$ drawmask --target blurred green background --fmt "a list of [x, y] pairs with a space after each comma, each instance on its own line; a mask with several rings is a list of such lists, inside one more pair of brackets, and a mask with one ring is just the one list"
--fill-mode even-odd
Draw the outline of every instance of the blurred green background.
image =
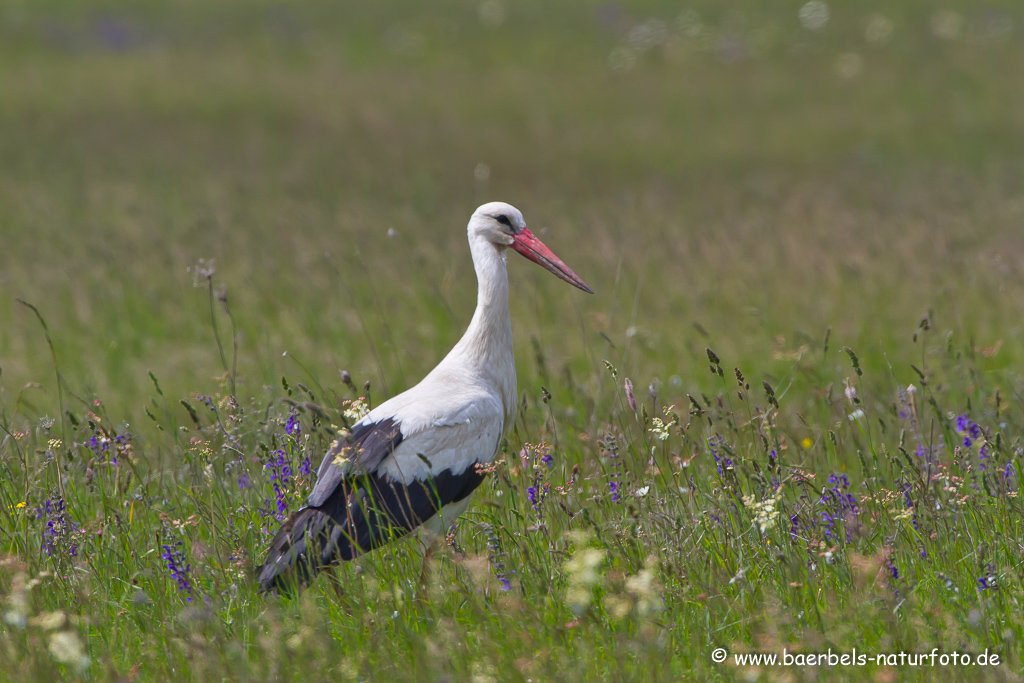
[[[989, 370], [1020, 365], [1024, 221], [1024, 10], [1016, 2], [433, 2], [7, 2], [0, 10], [0, 381], [7, 407], [27, 382], [23, 401], [50, 406], [54, 398], [49, 354], [35, 319], [15, 298], [36, 304], [48, 322], [67, 385], [136, 416], [152, 368], [171, 397], [208, 389], [223, 372], [211, 331], [207, 293], [194, 287], [189, 267], [212, 258], [238, 325], [240, 394], [257, 395], [292, 367], [284, 350], [327, 383], [343, 368], [374, 383], [376, 396], [411, 386], [458, 339], [472, 312], [476, 288], [463, 228], [476, 204], [498, 198], [522, 208], [529, 225], [598, 292], [589, 298], [522, 260], [512, 261], [513, 311], [522, 386], [534, 384], [533, 336], [555, 368], [587, 376], [608, 357], [643, 385], [654, 379], [688, 390], [708, 382], [704, 346], [756, 377], [782, 373], [831, 326], [834, 345], [855, 346], [868, 366], [915, 357], [911, 339], [922, 317], [974, 339]], [[230, 352], [230, 330], [218, 304], [218, 324]]]

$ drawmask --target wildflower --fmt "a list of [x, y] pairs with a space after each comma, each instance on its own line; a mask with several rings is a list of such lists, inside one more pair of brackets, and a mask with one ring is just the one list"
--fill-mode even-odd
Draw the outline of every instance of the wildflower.
[[651, 422], [652, 426], [649, 430], [656, 438], [662, 441], [666, 441], [670, 437], [669, 426], [670, 426], [657, 417], [653, 417]]
[[76, 632], [69, 630], [65, 631], [56, 631], [49, 636], [48, 649], [55, 660], [61, 663], [71, 665], [81, 671], [85, 670], [90, 665], [90, 659], [86, 653], [84, 645]]
[[997, 577], [993, 575], [988, 576], [984, 576], [977, 579], [980, 590], [995, 590], [998, 588], [997, 581]]
[[635, 492], [638, 497], [645, 497], [648, 493], [650, 489], [650, 486], [644, 486], [639, 489]]
[[983, 443], [979, 451], [980, 470], [983, 471], [987, 470], [987, 465], [985, 461], [989, 458], [990, 453], [988, 443]]
[[898, 580], [900, 575], [898, 567], [895, 563], [894, 558], [890, 555], [885, 558], [885, 566], [892, 580]]
[[656, 577], [657, 561], [656, 557], [650, 556], [645, 563], [645, 568], [635, 575], [627, 578], [625, 582], [625, 588], [636, 597], [636, 610], [639, 616], [644, 617], [661, 611], [664, 605], [661, 595], [661, 586]]
[[762, 533], [774, 527], [778, 518], [779, 512], [776, 508], [777, 503], [781, 498], [781, 493], [758, 502], [753, 495], [745, 496], [742, 499], [745, 506], [753, 512], [754, 517], [752, 524], [760, 529]]
[[967, 448], [971, 447], [975, 441], [981, 438], [983, 434], [979, 425], [971, 420], [965, 414], [956, 417], [956, 431], [963, 435], [963, 446]]
[[708, 448], [716, 465], [717, 470], [720, 476], [724, 476], [726, 471], [731, 471], [734, 465], [730, 457], [719, 457], [718, 452], [719, 447], [725, 442], [721, 438], [716, 435], [707, 439]]
[[800, 527], [798, 514], [791, 514], [790, 517], [790, 530], [789, 532], [792, 540], [796, 540], [799, 536], [799, 531]]
[[299, 471], [302, 476], [309, 476], [311, 473], [311, 459], [307, 456], [303, 458], [300, 464]]
[[600, 581], [600, 577], [597, 571], [607, 554], [605, 550], [593, 548], [585, 548], [578, 551], [564, 564], [564, 568], [568, 575], [569, 589], [566, 595], [566, 600], [573, 613], [579, 616], [586, 612], [593, 598], [593, 589]]
[[44, 612], [33, 618], [29, 621], [30, 625], [36, 626], [46, 631], [50, 631], [63, 628], [67, 621], [67, 615], [61, 610], [50, 612]]
[[505, 571], [504, 558], [505, 554], [501, 546], [500, 540], [496, 534], [492, 525], [485, 523], [482, 524], [484, 531], [487, 536], [487, 544], [489, 552], [489, 561], [495, 571], [495, 576], [501, 585], [501, 591], [510, 591], [512, 587], [510, 582], [506, 575]]
[[269, 472], [268, 478], [271, 482], [275, 495], [277, 510], [276, 519], [283, 521], [288, 508], [286, 495], [285, 491], [293, 476], [291, 463], [287, 458], [285, 451], [278, 449], [273, 454], [269, 462], [264, 467]]
[[637, 409], [637, 405], [634, 394], [632, 382], [629, 378], [625, 378], [624, 383], [624, 390], [629, 404], [634, 413]]
[[1012, 487], [1012, 478], [1015, 474], [1013, 461], [1006, 464], [999, 472], [1000, 479], [1001, 479], [1004, 486], [1004, 490], [1011, 491]]
[[161, 546], [162, 552], [161, 558], [167, 563], [167, 567], [171, 574], [172, 579], [178, 584], [179, 590], [186, 593], [186, 602], [192, 602], [193, 588], [190, 580], [191, 566], [186, 562], [181, 550], [182, 542], [179, 541], [173, 544], [166, 544]]
[[346, 400], [343, 403], [343, 417], [354, 422], [363, 418], [369, 411], [365, 398], [361, 397], [356, 399]]
[[285, 430], [288, 435], [297, 438], [301, 432], [301, 428], [298, 422], [296, 413], [291, 412], [285, 426]]
[[251, 487], [252, 483], [247, 472], [243, 471], [238, 478], [238, 485], [240, 490], [243, 490], [247, 488]]
[[37, 579], [29, 580], [24, 571], [19, 571], [14, 575], [11, 585], [11, 591], [6, 600], [9, 608], [3, 615], [3, 622], [16, 628], [23, 629], [28, 625], [28, 616], [31, 610], [31, 589], [38, 583]]
[[598, 440], [598, 445], [602, 455], [607, 458], [610, 466], [611, 472], [609, 476], [609, 491], [611, 495], [612, 502], [618, 502], [621, 497], [619, 491], [620, 487], [619, 478], [619, 471], [622, 466], [619, 450], [618, 440], [615, 433], [608, 429], [602, 438]]
[[855, 496], [847, 491], [850, 485], [847, 476], [843, 474], [832, 474], [827, 481], [831, 488], [824, 488], [817, 504], [825, 508], [821, 513], [821, 518], [824, 525], [824, 540], [834, 542], [838, 540], [837, 529], [837, 523], [844, 529], [846, 542], [851, 541], [851, 534], [847, 524], [859, 515], [860, 509]]
[[52, 500], [46, 500], [41, 508], [36, 509], [36, 520], [46, 518], [43, 531], [42, 548], [48, 557], [59, 556], [62, 551], [66, 553], [68, 557], [76, 557], [78, 553], [78, 545], [73, 535], [78, 529], [78, 524], [69, 518], [63, 498], [56, 495]]
[[192, 272], [194, 279], [194, 286], [198, 287], [207, 282], [212, 278], [216, 271], [215, 259], [206, 260], [199, 259], [197, 265], [188, 267], [186, 272]]

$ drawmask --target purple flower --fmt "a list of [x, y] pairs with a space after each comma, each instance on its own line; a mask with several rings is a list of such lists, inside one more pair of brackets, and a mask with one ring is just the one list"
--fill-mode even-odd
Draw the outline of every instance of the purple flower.
[[271, 482], [275, 495], [277, 511], [276, 518], [280, 521], [284, 520], [288, 508], [287, 499], [285, 491], [292, 478], [293, 474], [291, 464], [284, 450], [278, 449], [273, 453], [269, 462], [265, 465], [265, 469], [268, 473], [268, 478]]
[[981, 590], [993, 590], [997, 589], [997, 577], [993, 576], [985, 576], [977, 579], [979, 586]]
[[483, 527], [487, 537], [487, 544], [489, 552], [489, 560], [495, 571], [495, 575], [501, 586], [501, 591], [510, 591], [512, 587], [510, 582], [506, 575], [503, 559], [505, 555], [501, 546], [500, 540], [496, 534], [492, 525], [484, 523]]
[[611, 495], [612, 502], [619, 502], [620, 498], [619, 491], [620, 487], [619, 483], [613, 480], [609, 482], [609, 486]]
[[1005, 490], [1012, 490], [1012, 478], [1015, 474], [1014, 470], [1014, 466], [1012, 462], [1008, 462], [999, 472], [1000, 477], [1002, 481]]
[[535, 486], [532, 486], [527, 489], [527, 496], [534, 508], [538, 508], [545, 498], [547, 491], [547, 487], [543, 485], [539, 482], [535, 482]]
[[36, 519], [46, 518], [43, 531], [42, 548], [48, 557], [58, 556], [61, 551], [65, 551], [68, 557], [76, 557], [78, 549], [74, 534], [80, 526], [68, 517], [63, 498], [57, 496], [52, 500], [46, 500], [41, 508], [36, 509]]
[[825, 487], [817, 503], [824, 508], [820, 514], [824, 527], [824, 540], [835, 542], [839, 540], [837, 525], [843, 527], [846, 542], [851, 541], [851, 533], [846, 523], [855, 521], [859, 513], [859, 506], [855, 496], [847, 491], [850, 485], [847, 476], [843, 474], [832, 474], [827, 481], [831, 488]]
[[290, 414], [285, 426], [285, 430], [288, 435], [297, 438], [301, 432], [301, 428], [298, 422], [296, 414], [294, 412]]
[[305, 456], [300, 464], [299, 471], [302, 476], [309, 476], [311, 473], [311, 463], [310, 458], [307, 456]]
[[890, 576], [894, 581], [899, 579], [899, 570], [893, 559], [891, 555], [886, 557], [885, 561], [885, 565], [887, 569]]
[[238, 478], [238, 485], [240, 490], [243, 490], [247, 488], [251, 487], [252, 483], [247, 472], [243, 471]]
[[182, 542], [178, 541], [178, 543], [162, 545], [161, 547], [163, 551], [161, 557], [167, 563], [167, 567], [170, 571], [172, 579], [178, 584], [179, 590], [185, 592], [187, 602], [192, 602], [193, 588], [190, 579], [191, 566], [186, 561], [180, 549]]
[[549, 453], [545, 453], [541, 458], [541, 462], [549, 467], [553, 467], [553, 458]]
[[972, 446], [973, 442], [981, 438], [983, 434], [979, 425], [971, 420], [965, 415], [957, 416], [956, 423], [956, 431], [963, 435], [963, 446], [968, 448]]

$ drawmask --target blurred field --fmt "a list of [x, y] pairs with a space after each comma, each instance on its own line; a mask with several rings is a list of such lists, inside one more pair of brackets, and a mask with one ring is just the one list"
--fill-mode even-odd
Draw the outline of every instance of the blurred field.
[[[90, 433], [62, 418], [51, 355], [29, 302], [39, 308], [52, 336], [67, 409], [82, 420], [89, 409], [134, 438], [134, 480], [116, 471], [105, 484], [80, 485], [82, 460], [65, 461], [67, 503], [90, 531], [118, 529], [121, 565], [54, 564], [39, 548], [40, 520], [5, 509], [0, 549], [31, 577], [46, 569], [65, 579], [44, 607], [84, 615], [96, 679], [116, 679], [138, 665], [147, 676], [290, 678], [343, 665], [339, 677], [416, 679], [439, 657], [452, 679], [659, 678], [739, 675], [708, 663], [712, 646], [759, 642], [761, 625], [781, 621], [818, 634], [815, 645], [860, 642], [841, 628], [868, 593], [853, 565], [880, 567], [885, 548], [899, 547], [911, 564], [924, 538], [878, 506], [870, 512], [877, 529], [854, 538], [846, 577], [817, 585], [839, 601], [810, 625], [801, 617], [815, 600], [808, 573], [789, 575], [766, 553], [761, 578], [777, 590], [722, 588], [728, 607], [703, 606], [709, 586], [757, 563], [741, 557], [750, 520], [700, 543], [677, 530], [617, 546], [608, 538], [647, 516], [708, 524], [709, 509], [741, 511], [740, 494], [771, 491], [757, 467], [716, 479], [701, 416], [665, 446], [663, 463], [648, 462], [650, 418], [670, 403], [689, 411], [687, 395], [735, 398], [732, 367], [742, 367], [759, 410], [768, 409], [762, 379], [779, 393], [781, 411], [760, 429], [744, 405], [718, 404], [716, 418], [731, 426], [748, 463], [765, 463], [760, 437], [786, 447], [788, 464], [818, 473], [818, 492], [831, 472], [848, 472], [859, 497], [918, 480], [884, 464], [910, 430], [896, 391], [913, 382], [934, 400], [923, 441], [952, 464], [956, 414], [992, 425], [987, 438], [1011, 466], [1018, 456], [1024, 297], [1024, 13], [1018, 3], [847, 2], [415, 3], [6, 2], [0, 9], [0, 404], [3, 506], [40, 507], [57, 484], [48, 438], [61, 438], [71, 455]], [[561, 466], [603, 479], [586, 525], [599, 541], [563, 540], [583, 523], [552, 503], [543, 520], [554, 548], [512, 551], [510, 561], [545, 567], [501, 612], [451, 593], [401, 627], [389, 621], [419, 568], [384, 558], [366, 565], [389, 596], [361, 592], [361, 573], [342, 577], [351, 602], [339, 607], [329, 586], [301, 606], [264, 606], [238, 570], [235, 590], [220, 571], [235, 560], [251, 567], [265, 543], [256, 509], [268, 494], [257, 460], [282, 444], [284, 376], [313, 387], [320, 403], [345, 392], [337, 371], [371, 382], [374, 402], [415, 383], [457, 341], [472, 313], [476, 288], [463, 228], [476, 204], [509, 200], [597, 293], [589, 298], [517, 258], [510, 265], [520, 387], [527, 402], [509, 451], [544, 439], [557, 445]], [[901, 633], [908, 647], [938, 642], [946, 629], [974, 650], [997, 646], [1011, 664], [992, 676], [1020, 675], [1020, 579], [1005, 578], [995, 606], [973, 584], [981, 565], [1018, 571], [1021, 534], [1015, 484], [977, 480], [972, 532], [993, 534], [985, 551], [939, 535], [926, 542], [957, 547], [946, 567], [925, 567], [891, 604], [879, 597], [860, 631]], [[660, 557], [668, 618], [603, 630], [599, 617], [569, 629], [559, 569], [571, 543], [601, 547], [620, 576], [639, 576], [649, 553]], [[190, 419], [178, 399], [229, 391], [211, 323], [209, 292], [188, 269], [211, 258], [237, 327], [237, 429], [256, 460], [245, 466], [262, 489], [238, 492], [214, 422], [184, 434]], [[612, 466], [594, 443], [615, 424], [633, 461], [632, 486], [670, 495], [650, 468], [700, 454], [698, 484], [709, 498], [625, 510], [600, 497]], [[167, 587], [154, 534], [170, 533], [161, 515], [202, 520], [183, 540], [201, 549], [194, 568], [207, 581], [204, 643], [191, 643], [180, 597]], [[493, 528], [537, 527], [528, 503], [511, 495], [528, 470], [519, 468], [481, 497]], [[157, 639], [139, 647], [109, 635], [131, 604], [134, 579], [156, 600], [132, 625]], [[337, 623], [361, 613], [348, 641], [280, 649], [280, 641], [321, 623]], [[7, 623], [6, 655], [24, 664], [25, 677], [49, 675], [49, 655]], [[867, 433], [848, 419], [843, 379], [852, 379], [869, 408]], [[458, 542], [486, 560], [489, 542], [473, 519]], [[962, 583], [975, 602], [942, 602], [940, 575]], [[216, 301], [213, 314], [231, 366], [231, 321]], [[628, 376], [648, 414], [634, 418], [620, 392]], [[230, 510], [245, 530], [234, 545], [216, 536]], [[315, 441], [289, 443], [296, 464], [319, 447]], [[721, 356], [725, 380], [709, 374], [706, 346]], [[153, 651], [163, 628], [187, 644]], [[138, 531], [120, 527], [136, 493], [150, 502], [131, 508]], [[503, 649], [494, 644], [516, 623], [530, 624]], [[855, 349], [866, 376], [856, 378], [842, 347]], [[221, 490], [203, 476], [207, 464], [227, 482]], [[13, 570], [0, 576], [0, 592], [12, 595]], [[386, 661], [387, 646], [403, 653], [405, 666]], [[58, 418], [52, 434], [38, 426], [43, 415]], [[206, 485], [208, 501], [185, 491]], [[446, 559], [443, 572], [469, 571]], [[114, 553], [98, 539], [92, 553]]]

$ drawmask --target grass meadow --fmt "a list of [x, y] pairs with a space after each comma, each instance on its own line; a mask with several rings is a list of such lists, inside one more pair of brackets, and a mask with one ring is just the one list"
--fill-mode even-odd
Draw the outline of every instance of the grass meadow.
[[[1011, 1], [687, 2], [263, 2], [7, 0], [0, 11], [0, 680], [326, 680], [338, 681], [1019, 680], [1024, 673], [1024, 519], [1021, 508], [1024, 369], [1024, 9]], [[464, 226], [476, 205], [496, 198], [519, 206], [531, 227], [596, 290], [587, 297], [513, 254], [510, 274], [521, 408], [493, 471], [421, 580], [419, 553], [401, 541], [323, 576], [296, 601], [258, 596], [252, 575], [280, 518], [302, 504], [322, 454], [361, 397], [375, 404], [418, 381], [463, 334], [477, 294]], [[808, 653], [967, 654], [971, 663], [808, 663]], [[778, 654], [804, 655], [794, 666], [740, 663], [736, 654]]]

